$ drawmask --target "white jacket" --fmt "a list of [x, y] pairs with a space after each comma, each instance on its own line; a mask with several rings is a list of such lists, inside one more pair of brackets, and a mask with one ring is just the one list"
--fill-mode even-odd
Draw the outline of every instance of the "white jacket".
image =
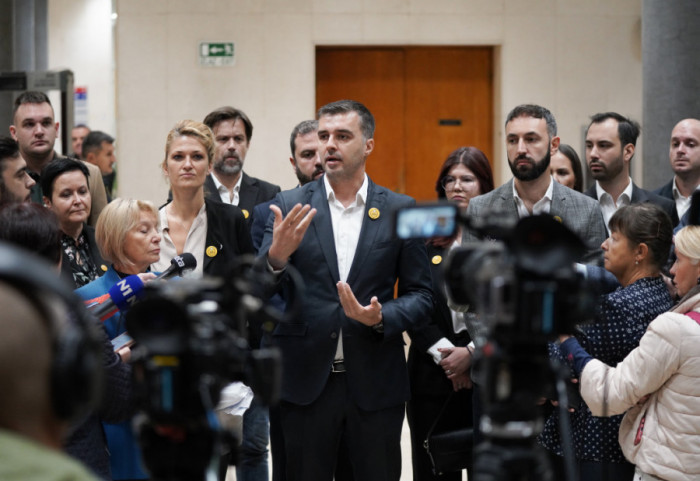
[[[589, 361], [581, 374], [581, 395], [595, 416], [620, 414], [627, 411], [620, 428], [619, 441], [626, 458], [644, 472], [669, 481], [700, 480], [700, 324], [684, 314], [691, 310], [700, 311], [700, 292], [687, 297], [671, 311], [660, 315], [650, 324], [638, 347], [613, 369], [598, 360]], [[635, 438], [643, 415], [645, 422], [640, 442], [635, 446]], [[651, 395], [645, 403], [638, 405], [638, 401], [647, 394]]]

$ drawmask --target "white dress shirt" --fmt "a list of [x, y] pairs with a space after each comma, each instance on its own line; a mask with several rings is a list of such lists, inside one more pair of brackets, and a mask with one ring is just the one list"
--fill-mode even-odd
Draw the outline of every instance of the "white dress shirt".
[[[335, 193], [326, 176], [323, 176], [331, 217], [334, 240], [338, 264], [339, 277], [341, 281], [346, 282], [353, 261], [359, 240], [368, 192], [368, 179], [365, 173], [363, 184], [357, 193], [354, 201], [347, 208], [337, 199]], [[342, 331], [339, 336], [335, 359], [343, 359], [342, 336]]]
[[609, 232], [608, 224], [612, 216], [620, 207], [630, 205], [631, 201], [633, 186], [631, 178], [629, 178], [628, 185], [615, 202], [610, 194], [607, 193], [600, 185], [598, 181], [596, 181], [596, 191], [605, 223], [606, 228]]
[[519, 195], [515, 186], [515, 180], [513, 183], [513, 194], [520, 219], [532, 215], [545, 214], [550, 212], [553, 193], [553, 179], [550, 174], [550, 183], [543, 197], [533, 205], [533, 210], [531, 214], [527, 208], [523, 200]]
[[[197, 262], [196, 268], [194, 270], [184, 274], [183, 277], [188, 277], [199, 278], [203, 276], [203, 265], [207, 231], [206, 205], [203, 205], [193, 222], [187, 235], [183, 252], [188, 252], [193, 254]], [[157, 272], [161, 272], [167, 269], [170, 265], [171, 259], [175, 257], [178, 253], [172, 240], [169, 234], [169, 229], [166, 211], [167, 205], [159, 210], [159, 225], [161, 234], [160, 253], [160, 260], [151, 265], [151, 270]]]
[[213, 172], [211, 175], [222, 202], [226, 204], [230, 204], [236, 206], [238, 206], [240, 198], [239, 199], [239, 194], [242, 181], [242, 171], [241, 173], [235, 186], [234, 186], [232, 195], [228, 188], [220, 182], [216, 175]]
[[674, 178], [672, 190], [672, 194], [675, 201], [678, 217], [680, 220], [686, 212], [690, 206], [691, 202], [691, 196], [685, 196], [678, 190], [676, 182], [675, 175]]

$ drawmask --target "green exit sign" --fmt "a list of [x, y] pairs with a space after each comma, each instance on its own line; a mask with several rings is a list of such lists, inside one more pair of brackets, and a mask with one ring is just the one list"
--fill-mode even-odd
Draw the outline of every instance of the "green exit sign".
[[199, 45], [199, 59], [201, 65], [210, 66], [233, 66], [235, 61], [234, 52], [234, 42], [201, 42]]

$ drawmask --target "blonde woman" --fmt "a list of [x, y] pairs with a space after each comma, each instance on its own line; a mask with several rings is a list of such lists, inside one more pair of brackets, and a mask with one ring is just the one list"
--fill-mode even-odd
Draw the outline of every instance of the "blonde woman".
[[184, 120], [177, 123], [168, 135], [165, 148], [165, 157], [161, 169], [171, 185], [172, 201], [159, 209], [159, 224], [162, 236], [160, 259], [151, 267], [156, 271], [166, 270], [174, 256], [187, 252], [195, 255], [197, 266], [192, 275], [199, 276], [205, 275], [228, 277], [236, 259], [240, 254], [254, 254], [254, 250], [246, 222], [241, 210], [237, 207], [205, 198], [204, 183], [212, 167], [214, 151], [214, 141], [212, 132], [205, 124], [191, 120]]

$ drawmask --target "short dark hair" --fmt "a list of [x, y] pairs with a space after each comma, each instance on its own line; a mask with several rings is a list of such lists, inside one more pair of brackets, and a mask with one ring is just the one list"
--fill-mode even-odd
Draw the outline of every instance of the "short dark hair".
[[223, 106], [209, 113], [205, 118], [203, 122], [206, 125], [213, 131], [215, 126], [220, 122], [226, 120], [235, 120], [239, 119], [243, 122], [248, 144], [252, 138], [253, 126], [247, 115], [242, 111], [230, 106]]
[[557, 126], [556, 121], [552, 113], [547, 108], [534, 104], [521, 104], [509, 112], [506, 119], [505, 126], [514, 119], [522, 116], [540, 119], [544, 119], [546, 123], [548, 133], [551, 139], [557, 135]]
[[492, 170], [488, 158], [479, 148], [471, 147], [461, 147], [453, 151], [444, 162], [441, 168], [436, 184], [436, 191], [440, 199], [446, 198], [446, 193], [442, 184], [443, 180], [454, 166], [459, 164], [463, 165], [473, 172], [479, 184], [480, 194], [484, 194], [493, 190], [494, 186]]
[[6, 190], [4, 180], [2, 176], [6, 168], [6, 164], [5, 160], [16, 159], [20, 156], [18, 143], [10, 137], [4, 136], [0, 136], [0, 205], [11, 201], [12, 197]]
[[592, 116], [591, 117], [591, 121], [586, 131], [587, 132], [591, 125], [602, 123], [609, 119], [615, 119], [618, 123], [618, 134], [622, 147], [623, 147], [629, 144], [636, 146], [636, 142], [640, 134], [641, 130], [640, 124], [637, 122], [616, 112], [605, 112], [603, 113], [598, 113]]
[[0, 239], [38, 254], [56, 266], [61, 258], [61, 233], [58, 219], [54, 212], [36, 203], [25, 202], [9, 204], [0, 210]]
[[361, 103], [353, 100], [341, 100], [330, 103], [323, 106], [318, 110], [317, 119], [319, 119], [323, 116], [328, 115], [334, 115], [352, 112], [357, 113], [360, 119], [360, 125], [364, 141], [373, 138], [375, 127], [375, 120], [368, 108]]
[[35, 104], [48, 103], [52, 107], [51, 101], [50, 100], [46, 93], [37, 91], [25, 91], [16, 98], [14, 102], [13, 119], [17, 112], [20, 106], [24, 104]]
[[20, 154], [19, 150], [19, 146], [17, 142], [13, 138], [6, 136], [0, 136], [0, 174], [4, 171], [5, 166], [3, 161], [6, 159], [14, 159], [18, 158]]
[[292, 131], [290, 138], [290, 145], [292, 156], [293, 157], [295, 156], [296, 142], [296, 137], [300, 135], [305, 135], [309, 133], [314, 132], [318, 130], [318, 120], [305, 120], [296, 125]]
[[64, 157], [59, 157], [49, 162], [44, 168], [41, 173], [40, 184], [42, 189], [43, 195], [51, 199], [53, 191], [53, 185], [56, 178], [65, 173], [73, 171], [79, 171], [83, 173], [89, 186], [89, 171], [84, 162]]
[[101, 131], [91, 131], [86, 136], [83, 141], [82, 148], [82, 154], [84, 159], [89, 152], [101, 151], [102, 147], [102, 143], [106, 142], [112, 145], [115, 139], [111, 136]]
[[669, 217], [660, 207], [648, 202], [644, 202], [621, 207], [614, 213], [609, 222], [609, 228], [611, 232], [619, 232], [636, 245], [644, 242], [648, 247], [652, 257], [653, 264], [660, 269], [666, 264], [671, 249], [673, 233], [673, 226]]
[[581, 192], [583, 191], [583, 174], [581, 161], [577, 153], [574, 148], [567, 144], [560, 143], [558, 149], [570, 162], [574, 176], [574, 190]]

